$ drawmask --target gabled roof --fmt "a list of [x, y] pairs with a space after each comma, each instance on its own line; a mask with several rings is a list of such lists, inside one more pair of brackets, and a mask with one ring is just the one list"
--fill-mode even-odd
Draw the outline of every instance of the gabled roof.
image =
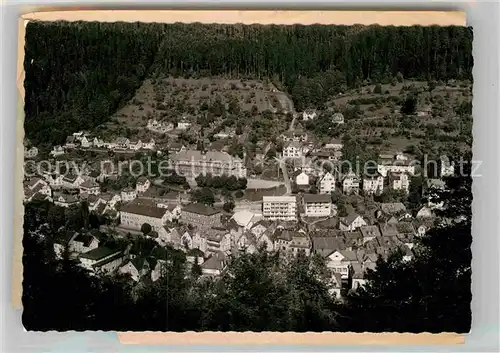
[[387, 214], [395, 214], [401, 212], [406, 211], [406, 207], [403, 203], [399, 202], [396, 202], [392, 203], [381, 203], [380, 205], [381, 211]]
[[116, 254], [120, 252], [121, 251], [116, 249], [112, 249], [102, 246], [104, 247], [99, 247], [92, 250], [88, 252], [81, 254], [80, 253], [80, 258], [83, 258], [93, 260], [100, 260], [111, 255]]
[[125, 204], [127, 205], [122, 205], [120, 209], [120, 212], [125, 212], [133, 214], [141, 215], [150, 217], [155, 218], [162, 218], [168, 210], [164, 208], [152, 207], [139, 204]]
[[349, 226], [359, 217], [362, 217], [356, 213], [352, 213], [348, 215], [348, 216], [341, 219], [341, 222], [346, 225]]
[[201, 265], [202, 269], [206, 269], [221, 270], [224, 268], [226, 257], [223, 252], [217, 252], [217, 253], [213, 255], [208, 259]]
[[92, 235], [88, 234], [78, 234], [73, 240], [73, 241], [82, 243], [84, 247], [86, 247], [90, 246], [90, 245], [94, 239], [98, 239]]
[[185, 212], [193, 213], [206, 216], [212, 216], [220, 213], [221, 212], [213, 208], [200, 203], [193, 203], [183, 207], [182, 211]]

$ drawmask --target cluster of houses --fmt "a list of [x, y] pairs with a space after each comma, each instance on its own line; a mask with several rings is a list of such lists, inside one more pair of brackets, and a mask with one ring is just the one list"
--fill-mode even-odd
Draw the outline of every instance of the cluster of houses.
[[85, 132], [76, 132], [66, 138], [66, 143], [63, 145], [54, 146], [50, 154], [55, 157], [64, 154], [66, 150], [83, 149], [105, 149], [117, 151], [150, 151], [156, 149], [155, 142], [152, 138], [149, 142], [144, 142], [140, 140], [131, 140], [125, 137], [118, 137], [115, 141], [111, 142], [105, 141], [96, 136], [93, 136]]
[[[295, 152], [290, 152], [290, 147], [287, 147], [286, 153], [284, 149], [283, 155], [292, 156], [295, 154], [296, 158], [301, 158], [301, 163], [294, 167], [295, 171], [293, 175], [295, 184], [299, 189], [310, 186], [313, 181], [317, 189], [320, 194], [328, 194], [338, 189], [345, 194], [359, 194], [361, 189], [365, 195], [379, 195], [386, 189], [409, 193], [411, 177], [415, 175], [418, 165], [409, 160], [408, 157], [401, 153], [397, 153], [394, 155], [381, 155], [375, 168], [363, 175], [359, 175], [350, 170], [346, 173], [342, 174], [335, 168], [330, 171], [325, 170], [318, 161], [317, 152], [314, 159], [309, 159]], [[439, 161], [439, 175], [441, 178], [454, 174], [454, 165], [449, 160], [447, 156], [442, 156]], [[439, 179], [428, 179], [436, 186], [442, 184]], [[336, 162], [339, 159], [328, 153], [328, 160]], [[333, 144], [335, 147], [340, 145]]]

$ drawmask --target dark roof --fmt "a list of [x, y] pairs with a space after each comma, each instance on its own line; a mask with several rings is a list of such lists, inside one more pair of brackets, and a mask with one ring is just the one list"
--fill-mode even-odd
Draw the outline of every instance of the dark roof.
[[86, 234], [79, 234], [72, 240], [74, 241], [83, 243], [83, 246], [88, 247], [95, 238], [94, 236]]
[[221, 270], [224, 268], [224, 264], [226, 259], [226, 256], [221, 252], [219, 252], [214, 255], [213, 255], [206, 261], [200, 266], [203, 268], [208, 269], [212, 269]]
[[125, 204], [127, 205], [123, 205], [120, 209], [120, 212], [124, 212], [129, 213], [141, 215], [156, 218], [162, 218], [165, 214], [167, 211], [167, 209], [143, 205], [141, 204]]
[[356, 219], [359, 217], [361, 217], [356, 213], [351, 213], [346, 217], [342, 218], [342, 222], [347, 225], [351, 225], [354, 221]]
[[65, 231], [60, 233], [59, 233], [54, 236], [54, 242], [58, 244], [65, 245], [67, 245], [70, 240], [76, 235], [79, 234], [73, 231]]
[[334, 250], [340, 250], [345, 248], [345, 243], [343, 238], [339, 237], [318, 237], [312, 236], [312, 247], [314, 251], [324, 256], [331, 254]]
[[181, 211], [186, 212], [198, 214], [206, 216], [211, 216], [219, 213], [221, 212], [211, 207], [198, 203], [193, 203], [195, 204], [190, 204], [186, 206]]
[[92, 250], [86, 253], [80, 255], [81, 258], [84, 258], [94, 260], [99, 260], [111, 255], [115, 254], [121, 250], [111, 249], [107, 247], [99, 247], [97, 248]]
[[326, 203], [331, 203], [331, 196], [328, 194], [304, 194], [303, 197], [304, 202], [309, 203], [317, 203], [321, 202]]
[[378, 227], [374, 225], [370, 225], [372, 226], [364, 226], [360, 227], [360, 231], [363, 237], [377, 237], [381, 235]]

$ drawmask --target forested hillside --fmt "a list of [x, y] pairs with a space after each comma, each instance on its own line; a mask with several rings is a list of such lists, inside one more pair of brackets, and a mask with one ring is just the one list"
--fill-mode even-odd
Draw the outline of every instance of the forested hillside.
[[106, 121], [113, 112], [130, 99], [144, 78], [161, 74], [188, 77], [213, 76], [267, 78], [280, 83], [292, 96], [298, 109], [314, 104], [319, 104], [346, 87], [353, 87], [367, 79], [376, 82], [390, 79], [401, 73], [404, 77], [428, 80], [445, 80], [451, 78], [472, 78], [472, 30], [462, 27], [406, 27], [300, 25], [286, 26], [191, 24], [67, 23], [30, 22], [27, 27], [25, 65], [26, 74], [25, 121], [26, 136], [36, 143], [61, 143], [67, 134], [78, 129], [90, 129]]

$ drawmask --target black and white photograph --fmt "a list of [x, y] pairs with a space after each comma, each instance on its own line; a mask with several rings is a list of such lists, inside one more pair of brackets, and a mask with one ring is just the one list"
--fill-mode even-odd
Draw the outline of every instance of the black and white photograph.
[[88, 331], [387, 332], [469, 332], [471, 327], [472, 180], [481, 164], [472, 158], [473, 29], [465, 26], [291, 25], [29, 21], [26, 26], [24, 69], [23, 253], [22, 322], [27, 331]]

